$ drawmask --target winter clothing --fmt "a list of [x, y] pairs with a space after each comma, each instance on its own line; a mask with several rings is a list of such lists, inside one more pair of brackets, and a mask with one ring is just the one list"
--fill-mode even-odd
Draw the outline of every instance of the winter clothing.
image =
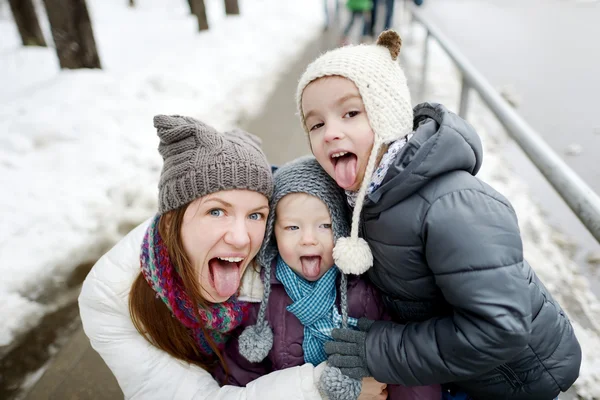
[[372, 10], [373, 4], [371, 0], [347, 0], [346, 7], [352, 12], [364, 12]]
[[[406, 144], [408, 140], [412, 135], [409, 134], [407, 137], [399, 139], [391, 144], [386, 152], [383, 156], [378, 166], [373, 173], [366, 194], [368, 195], [374, 192], [381, 184], [387, 173], [390, 166], [394, 161], [397, 154]], [[355, 207], [358, 192], [355, 191], [345, 190], [347, 201], [350, 207]]]
[[[79, 298], [79, 307], [84, 330], [94, 348], [102, 357], [117, 379], [126, 399], [161, 400], [165, 399], [196, 400], [321, 400], [316, 384], [319, 380], [324, 364], [318, 367], [308, 364], [269, 373], [243, 387], [224, 386], [220, 387], [210, 373], [197, 366], [188, 364], [176, 359], [149, 343], [134, 327], [129, 313], [128, 302], [131, 287], [140, 272], [140, 247], [150, 222], [149, 219], [133, 230], [98, 261], [85, 280]], [[244, 301], [260, 302], [262, 295], [262, 284], [257, 272], [249, 267], [242, 279], [239, 300]]]
[[[278, 265], [274, 261], [271, 269], [276, 269], [270, 279], [271, 287], [271, 292], [266, 313], [266, 318], [274, 333], [273, 347], [265, 361], [259, 364], [251, 363], [240, 355], [234, 339], [228, 343], [225, 352], [226, 362], [230, 371], [229, 384], [242, 386], [270, 370], [284, 369], [299, 365], [305, 361], [302, 347], [305, 329], [299, 319], [292, 313], [287, 310], [293, 303], [284, 286], [276, 277]], [[348, 292], [348, 312], [351, 317], [359, 318], [364, 317], [375, 320], [388, 319], [378, 292], [363, 278], [352, 276], [348, 280], [347, 286]], [[390, 400], [398, 399], [417, 400], [441, 400], [442, 393], [439, 385], [412, 387], [404, 387], [397, 385], [389, 385]], [[258, 313], [256, 305], [249, 320]], [[339, 295], [335, 305], [340, 306]], [[225, 377], [221, 371], [220, 376]]]
[[[274, 192], [270, 204], [270, 213], [267, 220], [265, 236], [261, 249], [257, 257], [260, 265], [265, 269], [265, 293], [256, 326], [248, 327], [240, 337], [240, 352], [249, 360], [253, 362], [260, 362], [266, 357], [272, 346], [272, 334], [271, 330], [264, 320], [267, 303], [269, 298], [271, 273], [270, 269], [272, 261], [277, 257], [278, 253], [274, 232], [274, 228], [276, 220], [276, 208], [279, 201], [289, 193], [305, 193], [316, 197], [322, 201], [327, 207], [331, 216], [332, 228], [334, 242], [348, 233], [348, 211], [345, 205], [343, 192], [321, 167], [313, 156], [299, 158], [280, 167], [274, 175], [275, 185]], [[346, 277], [342, 275], [340, 289], [342, 304], [341, 310], [342, 316], [342, 325], [346, 324], [347, 318], [346, 295]]]
[[343, 238], [337, 242], [334, 251], [334, 257], [336, 264], [343, 273], [362, 274], [372, 266], [373, 258], [368, 246], [364, 240], [358, 237], [358, 229], [359, 219], [365, 196], [380, 148], [385, 144], [401, 139], [412, 131], [413, 115], [410, 95], [405, 76], [397, 60], [401, 45], [401, 39], [395, 31], [386, 31], [380, 35], [375, 45], [348, 46], [329, 51], [310, 64], [300, 79], [297, 91], [297, 105], [304, 129], [308, 133], [302, 109], [302, 94], [307, 85], [317, 79], [327, 76], [342, 76], [352, 81], [358, 89], [365, 107], [374, 136], [374, 144], [367, 164], [365, 175], [370, 179], [364, 179], [357, 196], [357, 201], [353, 211], [350, 238]]
[[582, 351], [567, 316], [524, 259], [517, 217], [509, 201], [492, 188], [475, 177], [482, 163], [482, 147], [479, 137], [468, 123], [439, 104], [421, 104], [415, 108], [415, 134], [397, 157], [381, 185], [365, 201], [361, 230], [375, 257], [375, 264], [368, 272], [369, 278], [381, 292], [388, 309], [397, 323], [375, 322], [366, 334], [365, 344], [369, 351], [364, 357], [369, 371], [378, 381], [410, 385], [449, 381], [475, 399], [552, 399], [569, 388], [578, 377]]
[[220, 133], [202, 122], [189, 117], [159, 115], [154, 117], [154, 125], [160, 138], [159, 151], [163, 158], [164, 162], [159, 183], [159, 213], [163, 214], [168, 211], [176, 209], [200, 197], [219, 191], [235, 189], [245, 189], [258, 192], [270, 197], [272, 190], [272, 180], [271, 169], [263, 152], [260, 147], [260, 139], [253, 135], [239, 130], [224, 133]]
[[[332, 336], [335, 340], [325, 344], [326, 353], [332, 354], [330, 362], [340, 369], [342, 373], [354, 379], [360, 380], [362, 378], [371, 376], [366, 361], [366, 333], [375, 321], [365, 318], [361, 318], [357, 325], [359, 329], [357, 332], [349, 329], [337, 329], [332, 332]], [[344, 356], [337, 355], [342, 353]]]
[[[143, 275], [146, 281], [161, 299], [177, 320], [191, 331], [206, 362], [214, 361], [216, 357], [205, 335], [208, 334], [219, 350], [223, 349], [233, 330], [237, 327], [247, 318], [250, 305], [248, 302], [240, 302], [237, 298], [233, 297], [222, 303], [214, 303], [204, 306], [195, 306], [186, 293], [181, 279], [170, 260], [169, 252], [160, 235], [158, 228], [160, 216], [156, 215], [152, 220], [144, 236], [141, 248], [141, 266]], [[197, 314], [191, 310], [197, 307]]]
[[[342, 325], [342, 318], [335, 305], [337, 295], [336, 281], [340, 271], [335, 267], [330, 268], [317, 282], [310, 282], [302, 278], [289, 267], [282, 258], [278, 256], [275, 274], [278, 281], [282, 283], [288, 295], [293, 302], [286, 310], [295, 315], [304, 327], [304, 339], [302, 345], [305, 361], [317, 365], [327, 359], [323, 346], [325, 342], [331, 340], [331, 330]], [[348, 326], [357, 327], [357, 319], [348, 317]]]

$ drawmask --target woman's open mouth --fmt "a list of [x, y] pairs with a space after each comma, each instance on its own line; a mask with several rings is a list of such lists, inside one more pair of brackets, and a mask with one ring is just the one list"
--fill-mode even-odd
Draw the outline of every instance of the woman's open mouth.
[[349, 189], [355, 185], [357, 174], [357, 156], [353, 153], [345, 151], [340, 151], [330, 155], [334, 170], [334, 178], [337, 184], [344, 189]]
[[210, 283], [215, 289], [219, 296], [228, 298], [235, 294], [240, 286], [241, 272], [241, 268], [244, 258], [240, 257], [216, 257], [209, 260], [209, 279]]

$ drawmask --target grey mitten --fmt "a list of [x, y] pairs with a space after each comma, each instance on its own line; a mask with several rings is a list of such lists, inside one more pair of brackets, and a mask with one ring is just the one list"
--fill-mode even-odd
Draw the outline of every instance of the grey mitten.
[[325, 342], [324, 349], [328, 356], [328, 365], [339, 368], [343, 374], [353, 379], [360, 380], [364, 377], [368, 377], [372, 376], [368, 368], [366, 356], [366, 340], [367, 332], [373, 323], [373, 321], [364, 318], [360, 318], [358, 324], [360, 331], [349, 329], [336, 329], [332, 330], [332, 336], [335, 341]]

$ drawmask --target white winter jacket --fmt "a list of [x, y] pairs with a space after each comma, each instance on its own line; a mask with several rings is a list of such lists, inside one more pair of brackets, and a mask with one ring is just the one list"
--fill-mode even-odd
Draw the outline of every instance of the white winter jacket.
[[[198, 367], [178, 360], [149, 343], [134, 327], [129, 313], [128, 300], [130, 289], [140, 270], [140, 247], [150, 219], [133, 230], [97, 262], [84, 282], [79, 299], [80, 312], [84, 330], [91, 342], [92, 347], [100, 354], [117, 379], [126, 399], [161, 400], [171, 399], [184, 400], [288, 400], [299, 399], [306, 400], [321, 400], [316, 384], [323, 364], [315, 368], [310, 364], [273, 372], [250, 383], [245, 387], [219, 386], [209, 373]], [[243, 279], [241, 290], [241, 298], [248, 301], [259, 301], [262, 296], [262, 287], [258, 274], [249, 268]]]

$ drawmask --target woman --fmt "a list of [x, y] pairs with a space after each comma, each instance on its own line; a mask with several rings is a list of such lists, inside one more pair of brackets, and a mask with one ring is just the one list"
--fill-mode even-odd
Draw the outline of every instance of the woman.
[[153, 120], [160, 139], [159, 151], [165, 161], [159, 183], [159, 211], [157, 216], [137, 227], [98, 261], [84, 282], [79, 303], [83, 327], [92, 344], [115, 375], [126, 398], [145, 399], [321, 399], [316, 385], [322, 366], [304, 365], [275, 372], [257, 379], [245, 387], [219, 386], [209, 372], [222, 364], [222, 352], [229, 337], [237, 334], [239, 326], [249, 313], [248, 301], [259, 302], [262, 297], [262, 285], [252, 262], [262, 243], [272, 186], [271, 170], [256, 138], [241, 131], [222, 134], [194, 119], [178, 116], [158, 116]]

